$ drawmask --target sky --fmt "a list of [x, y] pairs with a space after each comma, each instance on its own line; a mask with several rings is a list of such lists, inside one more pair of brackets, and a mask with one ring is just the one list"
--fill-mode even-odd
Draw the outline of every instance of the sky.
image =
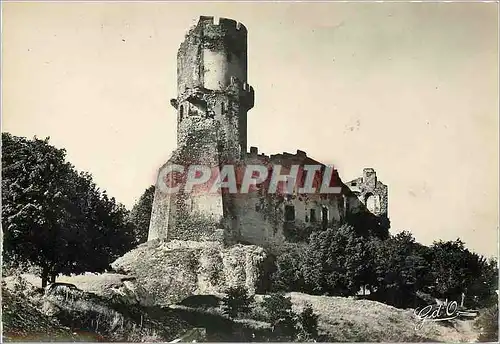
[[248, 146], [257, 146], [260, 152], [272, 154], [302, 150], [315, 160], [335, 165], [344, 181], [357, 178], [365, 167], [375, 168], [379, 180], [388, 185], [391, 233], [410, 230], [419, 242], [430, 244], [435, 240], [454, 240], [460, 237], [470, 249], [488, 256], [496, 256], [498, 244], [498, 4], [490, 3], [120, 3], [3, 3], [2, 64], [2, 130], [18, 136], [49, 138], [52, 144], [67, 151], [67, 157], [79, 170], [91, 172], [97, 184], [129, 208], [155, 180], [158, 168], [165, 163], [176, 146], [176, 113], [169, 100], [176, 97], [176, 52], [185, 34], [200, 15], [227, 17], [241, 22], [248, 28], [248, 80], [255, 90], [255, 106], [248, 114]]

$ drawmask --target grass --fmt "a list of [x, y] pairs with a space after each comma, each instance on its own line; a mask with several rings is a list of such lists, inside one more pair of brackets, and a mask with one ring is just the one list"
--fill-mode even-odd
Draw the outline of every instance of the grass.
[[315, 296], [299, 293], [290, 293], [294, 311], [299, 311], [307, 304], [311, 305], [315, 313], [319, 315], [319, 329], [323, 341], [348, 342], [352, 341], [375, 342], [381, 341], [388, 342], [425, 342], [431, 341], [436, 342], [473, 342], [477, 337], [477, 333], [471, 329], [472, 322], [456, 320], [452, 324], [456, 326], [448, 327], [436, 322], [429, 322], [420, 330], [415, 330], [415, 320], [412, 309], [405, 310], [395, 308], [379, 302], [364, 300], [358, 300], [354, 298]]
[[[102, 288], [115, 290], [111, 294], [119, 295], [116, 290], [121, 290], [123, 275], [105, 274], [59, 278], [58, 282], [72, 283], [82, 290], [68, 294], [64, 292], [43, 296], [30, 282], [40, 285], [38, 280], [32, 276], [26, 276], [27, 286], [20, 286], [18, 279], [8, 278], [2, 288], [4, 311], [4, 332], [6, 341], [126, 341], [141, 342], [170, 341], [183, 335], [190, 338], [204, 337], [203, 341], [216, 342], [267, 342], [276, 340], [262, 308], [263, 295], [257, 295], [251, 311], [234, 320], [224, 315], [216, 297], [205, 295], [192, 297], [181, 305], [167, 307], [145, 306], [130, 302], [129, 297], [107, 297], [109, 290], [98, 290]], [[472, 342], [476, 340], [479, 331], [472, 328], [473, 321], [456, 320], [445, 326], [441, 323], [429, 322], [420, 330], [415, 330], [415, 321], [412, 310], [398, 309], [378, 302], [353, 298], [316, 296], [299, 293], [289, 293], [296, 313], [300, 312], [306, 304], [310, 304], [319, 318], [319, 341], [340, 342]], [[48, 316], [41, 311], [52, 307], [54, 316]]]
[[108, 341], [137, 342], [146, 341], [151, 342], [172, 340], [182, 333], [191, 328], [188, 324], [178, 317], [175, 311], [158, 307], [146, 307], [121, 301], [117, 299], [111, 300], [96, 294], [78, 290], [66, 290], [62, 288], [56, 288], [51, 292], [44, 293], [22, 279], [13, 280], [8, 278], [8, 283], [2, 284], [4, 341]]

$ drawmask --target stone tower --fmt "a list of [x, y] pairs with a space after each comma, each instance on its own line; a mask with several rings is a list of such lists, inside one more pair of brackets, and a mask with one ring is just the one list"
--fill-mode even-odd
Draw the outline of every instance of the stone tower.
[[[159, 171], [159, 179], [164, 177], [165, 166], [173, 163], [185, 166], [192, 164], [207, 165], [217, 169], [221, 164], [236, 162], [244, 159], [247, 149], [247, 112], [254, 106], [254, 90], [247, 82], [247, 31], [245, 26], [231, 19], [202, 16], [196, 25], [190, 29], [180, 46], [177, 56], [177, 77], [178, 91], [177, 98], [171, 100], [172, 106], [176, 109], [177, 119], [177, 147], [169, 161]], [[153, 206], [148, 240], [159, 238], [170, 240], [217, 240], [221, 235], [226, 238], [235, 235], [227, 232], [231, 225], [231, 201], [228, 195], [205, 193], [188, 194], [182, 193], [164, 194], [157, 185]]]
[[247, 145], [247, 111], [254, 106], [254, 92], [252, 87], [247, 84], [247, 31], [245, 26], [230, 19], [201, 16], [198, 23], [189, 31], [179, 49], [177, 57], [178, 95], [176, 99], [172, 99], [171, 103], [177, 109], [177, 138], [179, 147], [183, 145], [189, 135], [195, 129], [189, 117], [213, 118], [220, 126], [220, 144], [225, 145], [220, 153], [226, 153], [230, 159], [240, 158], [246, 153]]

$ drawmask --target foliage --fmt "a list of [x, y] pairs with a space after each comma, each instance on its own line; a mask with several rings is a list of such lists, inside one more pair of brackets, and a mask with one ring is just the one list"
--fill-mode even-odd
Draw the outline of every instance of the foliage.
[[416, 242], [414, 238], [410, 232], [404, 231], [384, 241], [374, 241], [374, 250], [375, 248], [374, 260], [376, 279], [376, 286], [379, 296], [383, 297], [385, 302], [397, 306], [414, 306], [405, 303], [411, 300], [415, 300], [414, 296], [418, 290], [422, 289], [429, 280], [428, 273], [430, 268], [428, 263], [420, 253], [422, 249]]
[[337, 229], [329, 229], [311, 234], [309, 245], [291, 244], [276, 258], [276, 271], [273, 276], [275, 290], [288, 291], [298, 291], [313, 294], [327, 293], [331, 295], [355, 295], [362, 286], [374, 285], [374, 271], [372, 255], [372, 242], [357, 234], [353, 226], [344, 225]]
[[498, 319], [498, 297], [497, 299], [497, 303], [493, 306], [490, 307], [476, 320], [475, 325], [480, 331], [478, 341], [483, 342], [498, 342]]
[[373, 284], [373, 267], [370, 247], [371, 243], [361, 236], [357, 234], [353, 226], [348, 225], [344, 225], [337, 229], [329, 229], [312, 235], [310, 241], [310, 251], [315, 257], [309, 262], [316, 265], [321, 264], [321, 281], [316, 280], [316, 284], [320, 284], [323, 291], [333, 295], [347, 296], [356, 294], [362, 286]]
[[432, 290], [435, 295], [442, 298], [458, 299], [463, 291], [467, 295], [475, 296], [475, 307], [492, 297], [498, 287], [498, 268], [495, 260], [488, 261], [483, 257], [475, 253], [469, 251], [461, 240], [457, 239], [458, 240], [445, 242], [441, 241], [436, 242], [430, 247], [429, 260], [431, 263], [430, 272], [433, 278]]
[[286, 297], [280, 293], [275, 293], [264, 298], [263, 307], [266, 311], [268, 319], [272, 326], [278, 338], [286, 340], [293, 340], [297, 333], [296, 324], [297, 318], [292, 309], [292, 302], [290, 297]]
[[134, 234], [137, 244], [143, 243], [147, 241], [149, 226], [150, 222], [155, 190], [155, 186], [151, 185], [150, 187], [146, 189], [142, 195], [133, 207], [130, 213], [130, 220], [133, 225], [134, 230]]
[[49, 139], [42, 140], [35, 138], [31, 140], [2, 132], [2, 224], [4, 231], [4, 259], [8, 262], [31, 263], [41, 268], [42, 285], [45, 286], [49, 278], [53, 281], [58, 273], [81, 273], [87, 271], [104, 271], [112, 261], [131, 248], [131, 227], [126, 220], [128, 213], [124, 206], [107, 196], [106, 192], [99, 190], [88, 173], [78, 173], [70, 163], [65, 161], [66, 153], [64, 149], [57, 149], [48, 143]]
[[390, 220], [385, 216], [377, 216], [371, 213], [366, 209], [358, 213], [353, 213], [347, 214], [345, 222], [351, 226], [355, 228], [356, 232], [360, 235], [367, 237], [373, 237], [382, 240], [388, 239], [390, 236], [389, 230], [390, 226]]
[[283, 247], [282, 253], [277, 256], [275, 261], [276, 269], [271, 277], [273, 282], [273, 289], [277, 291], [304, 291], [305, 287], [305, 282], [303, 279], [303, 272], [305, 263], [303, 259], [308, 256], [307, 253], [307, 246], [296, 244], [288, 244]]
[[417, 298], [417, 292], [427, 294], [433, 297], [460, 301], [463, 293], [468, 307], [487, 307], [497, 302], [495, 292], [498, 287], [498, 269], [496, 260], [487, 260], [481, 256], [468, 250], [460, 240], [435, 243], [429, 247], [418, 243], [409, 231], [405, 231], [381, 240], [380, 236], [362, 235], [354, 225], [344, 224], [340, 228], [314, 232], [310, 237], [308, 244], [289, 244], [276, 258], [276, 272], [272, 275], [274, 291], [295, 291], [313, 294], [323, 294], [345, 296], [356, 295], [361, 288], [368, 288], [372, 293], [366, 297], [398, 307], [417, 307], [424, 301]]
[[223, 299], [223, 312], [231, 318], [237, 317], [241, 313], [248, 313], [250, 309], [250, 306], [253, 301], [252, 297], [248, 295], [246, 288], [242, 286], [232, 287], [227, 290], [226, 295]]
[[300, 330], [299, 337], [302, 341], [309, 340], [315, 340], [318, 336], [318, 315], [314, 313], [312, 306], [308, 304], [301, 312], [298, 317], [298, 321], [300, 326]]

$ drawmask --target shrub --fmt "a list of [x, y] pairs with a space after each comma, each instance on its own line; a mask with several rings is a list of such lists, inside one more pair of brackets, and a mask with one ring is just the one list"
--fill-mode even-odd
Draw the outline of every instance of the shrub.
[[266, 311], [268, 315], [268, 321], [272, 324], [273, 331], [278, 338], [284, 340], [293, 340], [296, 336], [297, 332], [296, 325], [297, 320], [295, 315], [292, 310], [292, 305], [291, 298], [279, 293], [275, 293], [265, 298], [263, 303], [263, 307]]
[[277, 255], [275, 263], [276, 269], [272, 276], [271, 275], [273, 291], [280, 292], [299, 291], [303, 291], [303, 286], [302, 269], [303, 259], [305, 249], [296, 244], [287, 244], [285, 250], [278, 255]]
[[477, 341], [484, 342], [498, 342], [498, 304], [497, 304], [487, 309], [475, 322], [476, 327], [480, 329], [480, 334]]
[[249, 312], [253, 299], [248, 293], [245, 287], [240, 286], [229, 288], [226, 292], [227, 295], [223, 298], [223, 312], [231, 318], [235, 318], [240, 314]]
[[308, 304], [298, 316], [298, 320], [300, 328], [300, 341], [315, 339], [318, 337], [318, 315], [313, 312], [312, 306]]

